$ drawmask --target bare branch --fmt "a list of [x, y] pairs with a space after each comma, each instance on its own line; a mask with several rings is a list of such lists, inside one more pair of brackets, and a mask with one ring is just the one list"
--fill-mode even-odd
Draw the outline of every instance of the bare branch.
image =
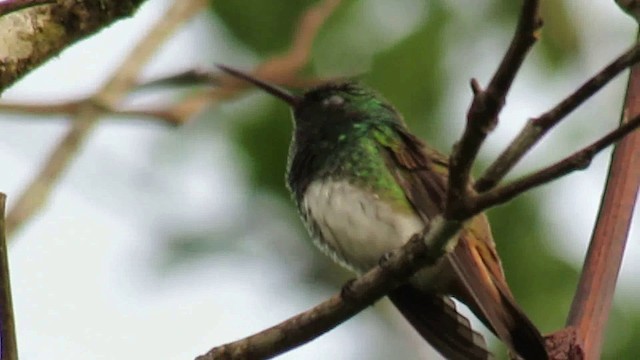
[[577, 338], [576, 329], [570, 326], [545, 337], [545, 344], [548, 351], [550, 360], [584, 360], [585, 358], [583, 350], [577, 343]]
[[79, 109], [83, 102], [87, 101], [87, 99], [82, 99], [84, 100], [48, 104], [42, 103], [0, 102], [0, 111], [4, 112], [35, 115], [48, 116], [75, 114]]
[[623, 138], [639, 127], [640, 127], [640, 115], [639, 115], [607, 134], [588, 146], [578, 151], [558, 162], [523, 178], [480, 194], [474, 197], [470, 202], [472, 203], [469, 208], [474, 212], [506, 202], [526, 191], [530, 189], [547, 183], [557, 179], [574, 171], [584, 169], [588, 167], [595, 156], [602, 150]]
[[495, 73], [486, 90], [482, 89], [476, 81], [472, 79], [472, 87], [474, 94], [473, 100], [467, 114], [467, 125], [460, 141], [454, 146], [450, 161], [450, 172], [445, 217], [460, 216], [465, 206], [466, 194], [470, 178], [470, 171], [479, 149], [488, 134], [497, 125], [498, 115], [504, 105], [507, 93], [528, 52], [537, 39], [536, 31], [543, 25], [539, 15], [539, 0], [525, 0], [520, 15], [518, 25], [508, 50]]
[[140, 84], [137, 89], [142, 90], [151, 88], [162, 87], [191, 86], [203, 85], [204, 86], [214, 86], [220, 84], [219, 74], [210, 70], [200, 69], [191, 69], [186, 71], [174, 74], [164, 77], [156, 79]]
[[[587, 359], [600, 359], [604, 331], [605, 331], [619, 273], [640, 184], [640, 132], [635, 132], [622, 140], [613, 151], [607, 182], [600, 209], [577, 289], [567, 321], [567, 325], [574, 326], [578, 331], [578, 342], [583, 345]], [[640, 65], [636, 64], [631, 70], [624, 107], [621, 119], [622, 126], [630, 124], [640, 116]]]
[[8, 260], [8, 252], [5, 231], [5, 220], [4, 216], [6, 197], [5, 193], [0, 193], [0, 337], [2, 344], [0, 348], [0, 360], [17, 360], [18, 356], [17, 341], [15, 329], [15, 321], [13, 309], [13, 304], [11, 292], [9, 267]]
[[[87, 99], [76, 100], [60, 103], [50, 103], [52, 104], [40, 103], [0, 102], [0, 111], [5, 112], [35, 115], [45, 116], [68, 115], [75, 116], [86, 104], [92, 102], [92, 98], [85, 98]], [[91, 104], [101, 111], [101, 114], [120, 117], [135, 118], [149, 118], [155, 122], [158, 120], [168, 125], [176, 126], [184, 123], [185, 120], [176, 113], [172, 112], [172, 108], [164, 109], [158, 109], [165, 105], [159, 105], [142, 108], [124, 108], [116, 109], [108, 108], [105, 104], [95, 103]]]
[[495, 186], [517, 163], [529, 149], [533, 147], [545, 134], [579, 106], [631, 65], [640, 60], [640, 42], [620, 56], [587, 81], [569, 96], [560, 102], [555, 107], [536, 118], [531, 119], [528, 123], [508, 147], [494, 162], [486, 171], [484, 175], [475, 183], [476, 190], [480, 192], [488, 190]]
[[5, 0], [0, 3], [0, 17], [7, 15], [13, 12], [22, 10], [39, 5], [54, 4], [57, 0]]

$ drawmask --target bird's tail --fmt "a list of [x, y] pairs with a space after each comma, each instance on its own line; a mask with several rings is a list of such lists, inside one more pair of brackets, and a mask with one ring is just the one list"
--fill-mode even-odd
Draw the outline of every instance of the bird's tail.
[[457, 312], [455, 305], [449, 297], [424, 292], [406, 283], [387, 295], [393, 303], [424, 339], [446, 358], [456, 360], [482, 360], [493, 359], [492, 355], [488, 350], [484, 337], [472, 329], [469, 320]]
[[[544, 340], [539, 331], [516, 303], [509, 289], [499, 264], [499, 260], [493, 259], [491, 264], [486, 264], [484, 259], [487, 255], [482, 253], [483, 247], [476, 248], [477, 243], [461, 240], [456, 248], [449, 256], [453, 267], [458, 274], [462, 283], [455, 296], [463, 302], [513, 351], [526, 360], [548, 360], [548, 354], [545, 347]], [[499, 271], [489, 266], [499, 266]]]

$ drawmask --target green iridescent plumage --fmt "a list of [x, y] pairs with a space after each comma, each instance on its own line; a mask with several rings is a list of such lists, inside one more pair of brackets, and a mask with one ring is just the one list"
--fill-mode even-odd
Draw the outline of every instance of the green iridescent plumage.
[[[326, 116], [309, 123], [302, 122], [295, 126], [304, 127], [304, 133], [292, 142], [289, 162], [288, 185], [299, 201], [310, 178], [317, 177], [329, 177], [337, 180], [348, 179], [359, 186], [365, 188], [394, 203], [400, 208], [410, 208], [402, 187], [397, 183], [381, 153], [384, 147], [392, 147], [400, 142], [398, 134], [392, 129], [402, 121], [398, 113], [389, 105], [372, 96], [354, 83], [341, 83], [319, 88], [305, 94], [305, 100], [311, 104], [295, 117], [305, 118], [307, 112], [325, 111], [330, 108], [350, 104], [344, 111], [348, 113], [352, 106], [354, 112], [363, 108], [375, 114], [374, 118], [360, 118], [344, 119], [340, 117]], [[335, 103], [330, 103], [333, 95]], [[317, 94], [323, 94], [320, 99]]]

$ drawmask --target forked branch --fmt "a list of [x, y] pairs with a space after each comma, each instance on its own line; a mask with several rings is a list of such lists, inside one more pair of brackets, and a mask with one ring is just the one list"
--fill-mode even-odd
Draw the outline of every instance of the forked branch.
[[535, 118], [531, 119], [503, 153], [496, 159], [475, 184], [475, 189], [479, 192], [487, 191], [497, 185], [525, 154], [530, 149], [551, 129], [563, 120], [569, 114], [601, 89], [618, 75], [640, 59], [640, 42], [620, 56], [587, 81], [570, 95], [550, 110]]
[[543, 25], [539, 13], [539, 0], [524, 0], [517, 27], [509, 47], [499, 66], [486, 89], [482, 89], [475, 79], [471, 83], [474, 94], [472, 102], [467, 114], [467, 123], [460, 141], [455, 145], [451, 154], [447, 200], [445, 211], [445, 217], [467, 217], [464, 213], [465, 204], [472, 165], [482, 144], [487, 136], [495, 127], [498, 121], [498, 116], [504, 105], [507, 94], [527, 54], [537, 39], [537, 31]]

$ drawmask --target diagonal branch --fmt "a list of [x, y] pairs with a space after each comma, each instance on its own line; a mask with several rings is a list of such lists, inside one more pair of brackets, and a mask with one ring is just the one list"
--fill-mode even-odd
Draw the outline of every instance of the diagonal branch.
[[569, 96], [560, 102], [555, 107], [536, 118], [531, 119], [503, 153], [492, 164], [475, 184], [476, 190], [480, 192], [493, 188], [505, 175], [525, 155], [526, 151], [534, 146], [545, 134], [579, 106], [631, 65], [640, 60], [640, 42], [620, 56], [587, 81]]
[[[209, 105], [220, 99], [226, 99], [238, 95], [242, 90], [248, 88], [245, 84], [228, 77], [220, 77], [219, 74], [201, 70], [191, 70], [146, 83], [136, 85], [136, 90], [160, 86], [201, 85], [216, 85], [215, 89], [208, 89], [195, 93], [176, 104], [159, 110], [155, 109], [118, 109], [107, 101], [100, 103], [97, 95], [92, 97], [71, 101], [66, 103], [48, 104], [0, 103], [0, 111], [19, 112], [46, 115], [55, 113], [76, 115], [85, 103], [91, 103], [97, 108], [112, 115], [153, 117], [161, 119], [171, 125], [180, 125]], [[302, 15], [296, 27], [296, 34], [288, 51], [261, 64], [256, 70], [257, 75], [276, 84], [297, 87], [315, 85], [321, 81], [314, 79], [298, 79], [297, 74], [308, 62], [313, 42], [321, 26], [339, 5], [342, 0], [325, 0], [312, 7]]]
[[5, 231], [5, 220], [4, 216], [5, 212], [6, 195], [0, 192], [0, 338], [1, 342], [0, 351], [0, 360], [18, 360], [18, 354], [17, 341], [15, 329], [15, 322], [13, 308], [13, 302], [11, 292], [9, 267], [8, 260], [8, 252]]
[[[558, 162], [523, 178], [503, 186], [498, 187], [486, 192], [473, 197], [470, 201], [472, 204], [470, 207], [471, 211], [476, 212], [478, 208], [483, 209], [500, 204], [505, 203], [523, 192], [538, 186], [548, 183], [574, 171], [584, 169], [588, 167], [595, 156], [602, 150], [623, 138], [640, 127], [640, 115], [637, 116], [599, 139], [593, 143]], [[639, 168], [633, 168], [636, 173]]]
[[[582, 344], [587, 359], [600, 359], [603, 337], [615, 290], [616, 283], [622, 260], [640, 184], [640, 132], [635, 132], [624, 139], [614, 148], [606, 186], [598, 216], [580, 278], [567, 321], [567, 325], [577, 328], [578, 342]], [[622, 126], [630, 124], [640, 116], [640, 65], [635, 65], [631, 70], [624, 107], [621, 118]], [[640, 9], [637, 1], [635, 10]]]
[[[133, 117], [146, 118], [153, 121], [159, 120], [167, 125], [175, 126], [182, 125], [195, 115], [201, 111], [203, 106], [207, 105], [215, 100], [223, 94], [227, 97], [237, 95], [244, 89], [239, 89], [235, 85], [231, 88], [222, 84], [223, 76], [216, 72], [200, 70], [190, 70], [136, 85], [131, 91], [141, 91], [153, 88], [167, 87], [174, 89], [183, 86], [202, 86], [207, 88], [194, 92], [175, 104], [156, 104], [131, 108], [114, 108], [97, 101], [91, 96], [63, 102], [44, 103], [22, 102], [6, 102], [0, 101], [0, 112], [36, 115], [46, 117], [61, 115], [69, 115], [75, 117], [84, 106], [90, 103], [98, 109], [104, 115], [129, 118]], [[278, 78], [263, 70], [262, 72], [273, 78], [273, 83], [287, 87], [305, 87], [314, 86], [326, 82], [326, 80], [311, 78], [294, 78], [288, 81], [283, 80], [292, 76], [288, 74], [279, 74], [283, 78]], [[266, 69], [270, 68], [269, 62], [281, 62], [280, 57], [265, 62]], [[210, 86], [215, 86], [212, 90]], [[297, 71], [297, 67], [293, 70]]]
[[[5, 112], [45, 116], [64, 115], [76, 116], [81, 109], [92, 101], [92, 97], [60, 103], [40, 103], [0, 102], [0, 111]], [[183, 124], [185, 120], [178, 114], [173, 113], [171, 108], [163, 109], [157, 109], [163, 106], [152, 106], [141, 108], [119, 108], [117, 109], [109, 108], [104, 104], [93, 102], [93, 106], [100, 110], [102, 115], [106, 115], [131, 118], [130, 117], [148, 118], [151, 120], [161, 120], [164, 124], [175, 126]]]
[[7, 217], [7, 234], [9, 238], [19, 227], [45, 204], [51, 191], [63, 172], [69, 165], [93, 128], [102, 111], [100, 106], [95, 106], [94, 102], [100, 103], [107, 107], [114, 107], [128, 92], [135, 84], [138, 73], [169, 35], [180, 25], [208, 4], [205, 0], [195, 0], [193, 1], [177, 1], [170, 7], [166, 13], [122, 63], [111, 79], [90, 101], [85, 103], [79, 108], [73, 123], [56, 148], [52, 152], [37, 176], [20, 196]]
[[[291, 47], [282, 55], [272, 58], [258, 66], [253, 74], [262, 79], [277, 84], [290, 84], [296, 82], [297, 73], [309, 62], [313, 43], [321, 27], [340, 4], [342, 0], [325, 0], [313, 6], [302, 15], [296, 26], [296, 34]], [[222, 85], [226, 85], [227, 89], [242, 88], [250, 87], [247, 83], [232, 77], [225, 76], [222, 80]], [[238, 91], [232, 91], [235, 95]]]
[[497, 124], [499, 114], [505, 102], [506, 96], [514, 79], [522, 64], [526, 55], [537, 39], [537, 30], [543, 25], [539, 15], [539, 0], [525, 0], [522, 7], [517, 27], [509, 48], [495, 73], [486, 90], [482, 90], [476, 80], [472, 80], [472, 88], [474, 92], [474, 97], [467, 114], [467, 125], [459, 142], [454, 146], [450, 161], [450, 172], [445, 217], [459, 216], [464, 208], [470, 176], [471, 167], [484, 140]]
[[0, 17], [6, 15], [10, 14], [10, 13], [22, 10], [32, 7], [40, 5], [53, 4], [57, 1], [54, 0], [5, 0], [0, 3]]

